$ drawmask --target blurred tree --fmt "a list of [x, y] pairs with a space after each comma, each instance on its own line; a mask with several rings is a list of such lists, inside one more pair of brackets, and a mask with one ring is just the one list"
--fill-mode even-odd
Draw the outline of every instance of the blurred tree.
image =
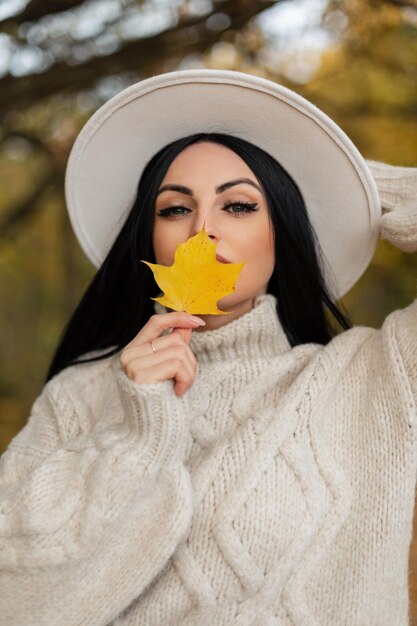
[[[7, 32], [9, 39], [8, 45], [13, 51], [18, 66], [20, 55], [22, 64], [29, 53], [42, 71], [21, 75], [19, 70], [0, 79], [0, 117], [4, 116], [13, 104], [13, 110], [20, 110], [36, 103], [41, 99], [56, 93], [72, 94], [93, 86], [101, 78], [131, 71], [135, 72], [138, 79], [151, 75], [164, 63], [174, 68], [187, 54], [205, 51], [218, 40], [220, 33], [225, 30], [239, 31], [255, 16], [277, 2], [277, 0], [214, 0], [210, 2], [137, 2], [130, 0], [109, 3], [86, 1], [64, 2], [65, 11], [56, 25], [57, 17], [51, 17], [48, 11], [58, 12], [59, 2], [39, 1], [28, 4], [23, 14], [3, 20], [3, 32]], [[112, 7], [103, 13], [103, 6]], [[159, 15], [152, 15], [156, 8]], [[27, 23], [28, 19], [37, 21]]]

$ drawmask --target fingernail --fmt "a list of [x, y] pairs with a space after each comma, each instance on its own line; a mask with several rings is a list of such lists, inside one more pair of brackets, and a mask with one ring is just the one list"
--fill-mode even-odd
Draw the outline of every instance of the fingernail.
[[199, 325], [197, 326], [202, 326], [206, 325], [206, 324], [203, 320], [198, 317], [194, 316], [190, 316], [190, 321], [194, 324]]

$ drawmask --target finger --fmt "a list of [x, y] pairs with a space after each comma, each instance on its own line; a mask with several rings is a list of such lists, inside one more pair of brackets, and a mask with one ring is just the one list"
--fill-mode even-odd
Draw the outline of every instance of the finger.
[[[150, 356], [155, 353], [170, 347], [177, 346], [182, 346], [186, 347], [189, 355], [192, 362], [196, 364], [196, 360], [194, 354], [184, 340], [181, 334], [172, 332], [171, 334], [162, 336], [152, 341], [155, 351], [153, 350], [149, 342], [138, 345], [129, 344], [123, 351], [120, 357], [122, 365], [125, 366], [134, 359]], [[189, 332], [192, 332], [190, 328]]]
[[176, 374], [174, 378], [174, 391], [177, 396], [182, 396], [192, 385], [195, 379], [196, 368], [193, 366], [191, 373], [184, 368], [180, 368]]
[[176, 359], [184, 363], [191, 371], [195, 370], [196, 364], [196, 360], [191, 358], [189, 349], [184, 343], [180, 346], [171, 346], [163, 350], [158, 350], [157, 352], [134, 358], [127, 363], [125, 367], [126, 371], [140, 371], [156, 367], [168, 360], [172, 360]]
[[187, 390], [191, 387], [191, 385], [184, 382], [178, 381], [174, 381], [174, 391], [177, 396], [178, 397], [182, 397]]
[[187, 380], [194, 379], [196, 367], [196, 363], [192, 362], [186, 345], [180, 346], [173, 346], [164, 350], [159, 350], [155, 353], [137, 358], [133, 359], [126, 364], [124, 369], [128, 377], [138, 382], [143, 382], [148, 381], [147, 371], [152, 371], [156, 378], [151, 382], [158, 382], [166, 379], [162, 377], [166, 370], [165, 363], [170, 363], [177, 362], [178, 366], [176, 371], [170, 376], [174, 378], [181, 369], [183, 379], [188, 376]]
[[188, 344], [190, 340], [192, 332], [192, 328], [181, 328], [175, 327], [177, 328], [174, 328], [171, 334], [171, 335], [176, 334], [180, 335], [184, 341]]
[[[181, 366], [179, 359], [175, 358], [163, 362], [154, 367], [147, 368], [146, 370], [136, 372], [135, 377], [131, 379], [139, 383], [157, 383], [166, 380], [174, 379], [178, 372]], [[185, 382], [186, 376], [183, 372], [180, 376], [181, 380]]]
[[189, 377], [179, 366], [178, 360], [176, 359], [170, 361], [166, 361], [155, 368], [151, 368], [138, 374], [136, 382], [143, 383], [150, 383], [159, 382], [165, 380], [174, 379], [174, 391], [177, 396], [182, 396], [191, 386], [194, 380], [194, 377]]
[[134, 345], [151, 341], [159, 337], [164, 330], [177, 327], [182, 328], [195, 328], [202, 325], [206, 325], [204, 321], [197, 317], [184, 312], [173, 312], [165, 314], [158, 314], [151, 316], [146, 324], [131, 342], [129, 345]]

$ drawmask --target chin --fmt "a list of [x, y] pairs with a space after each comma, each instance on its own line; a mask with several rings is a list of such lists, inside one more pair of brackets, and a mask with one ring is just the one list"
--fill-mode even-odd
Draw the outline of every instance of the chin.
[[253, 308], [254, 301], [257, 295], [249, 295], [246, 297], [242, 297], [234, 294], [230, 294], [232, 295], [226, 296], [218, 301], [217, 305], [219, 309], [226, 311], [238, 310], [242, 308], [246, 310]]

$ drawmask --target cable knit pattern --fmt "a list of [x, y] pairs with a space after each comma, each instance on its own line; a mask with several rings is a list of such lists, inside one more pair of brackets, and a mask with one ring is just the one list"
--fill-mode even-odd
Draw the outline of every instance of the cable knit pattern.
[[28, 425], [16, 436], [1, 459], [0, 538], [0, 623], [9, 626], [357, 626], [408, 625], [408, 556], [411, 539], [417, 464], [417, 420], [415, 402], [415, 337], [417, 302], [387, 318], [382, 329], [355, 328], [339, 335], [327, 346], [308, 344], [291, 349], [277, 318], [274, 296], [259, 296], [252, 311], [214, 331], [194, 331], [190, 342], [199, 364], [194, 386], [180, 399], [175, 396], [171, 381], [152, 385], [133, 383], [121, 370], [117, 355], [102, 361], [68, 367], [48, 383], [34, 405]]

